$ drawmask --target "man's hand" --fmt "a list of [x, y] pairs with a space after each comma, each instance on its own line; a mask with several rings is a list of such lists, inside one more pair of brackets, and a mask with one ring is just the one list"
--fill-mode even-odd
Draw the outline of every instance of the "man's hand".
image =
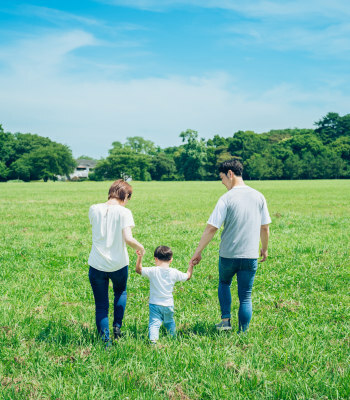
[[191, 259], [189, 263], [189, 266], [192, 267], [200, 263], [201, 259], [202, 259], [201, 254], [202, 253], [195, 253]]
[[268, 252], [266, 248], [266, 250], [264, 249], [260, 249], [260, 256], [262, 257], [259, 261], [259, 262], [263, 262], [267, 259], [268, 255]]

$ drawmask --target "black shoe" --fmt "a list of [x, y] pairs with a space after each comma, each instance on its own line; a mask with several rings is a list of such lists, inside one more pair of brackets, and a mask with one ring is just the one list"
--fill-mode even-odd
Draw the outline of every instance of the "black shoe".
[[219, 323], [215, 325], [217, 331], [225, 331], [232, 330], [231, 323], [229, 318], [228, 320], [224, 321], [223, 320]]
[[119, 327], [118, 326], [114, 326], [113, 329], [114, 339], [117, 340], [121, 337], [121, 331]]

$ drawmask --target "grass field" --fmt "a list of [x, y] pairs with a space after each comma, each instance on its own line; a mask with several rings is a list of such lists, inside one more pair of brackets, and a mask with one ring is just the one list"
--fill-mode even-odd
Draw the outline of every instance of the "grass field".
[[[272, 220], [268, 261], [259, 266], [253, 293], [254, 314], [248, 334], [244, 336], [234, 333], [217, 334], [213, 325], [221, 320], [217, 296], [218, 274], [217, 270], [219, 234], [203, 253], [203, 262], [196, 268], [191, 281], [178, 284], [174, 292], [178, 338], [172, 341], [163, 334], [156, 349], [147, 343], [148, 306], [148, 282], [134, 272], [135, 256], [131, 250], [127, 305], [123, 328], [124, 336], [109, 352], [105, 351], [95, 334], [93, 297], [89, 283], [87, 261], [91, 244], [91, 231], [87, 215], [90, 204], [105, 201], [110, 182], [94, 183], [0, 183], [0, 398], [5, 399], [324, 399], [350, 399], [349, 353], [350, 341], [349, 295], [350, 269], [349, 263], [350, 181], [286, 181], [251, 182], [247, 184], [263, 192], [267, 200]], [[174, 266], [184, 272], [218, 197], [227, 190], [218, 182], [153, 182], [147, 183], [135, 182], [133, 197], [128, 206], [132, 210], [136, 224], [133, 235], [143, 243], [147, 251], [143, 266], [151, 266], [153, 249], [160, 244], [172, 246], [174, 253]], [[237, 312], [238, 303], [235, 282], [233, 289], [233, 315]]]

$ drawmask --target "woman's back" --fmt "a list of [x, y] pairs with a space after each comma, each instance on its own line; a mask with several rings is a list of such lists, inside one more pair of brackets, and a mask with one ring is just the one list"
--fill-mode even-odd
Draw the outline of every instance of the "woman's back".
[[91, 206], [89, 212], [89, 217], [92, 228], [92, 246], [88, 262], [94, 268], [102, 271], [111, 272], [122, 268], [130, 263], [125, 242], [123, 238], [123, 228], [134, 225], [133, 217], [131, 211], [123, 206], [116, 204], [99, 203]]

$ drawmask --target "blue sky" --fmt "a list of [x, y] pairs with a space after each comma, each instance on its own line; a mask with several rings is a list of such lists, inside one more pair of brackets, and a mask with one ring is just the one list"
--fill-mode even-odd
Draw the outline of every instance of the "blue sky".
[[312, 128], [314, 123], [331, 110], [343, 115], [350, 112], [350, 3], [346, 0], [271, 1], [255, 0], [130, 0], [34, 1], [1, 0], [0, 7], [0, 121], [6, 131], [35, 133], [69, 145], [75, 157], [84, 154], [98, 158], [105, 157], [113, 141], [125, 141], [128, 136], [142, 136], [163, 147], [180, 144], [179, 132], [190, 128], [198, 131], [201, 137], [209, 138], [216, 134], [227, 137], [239, 130], [252, 130], [260, 132], [281, 128]]

